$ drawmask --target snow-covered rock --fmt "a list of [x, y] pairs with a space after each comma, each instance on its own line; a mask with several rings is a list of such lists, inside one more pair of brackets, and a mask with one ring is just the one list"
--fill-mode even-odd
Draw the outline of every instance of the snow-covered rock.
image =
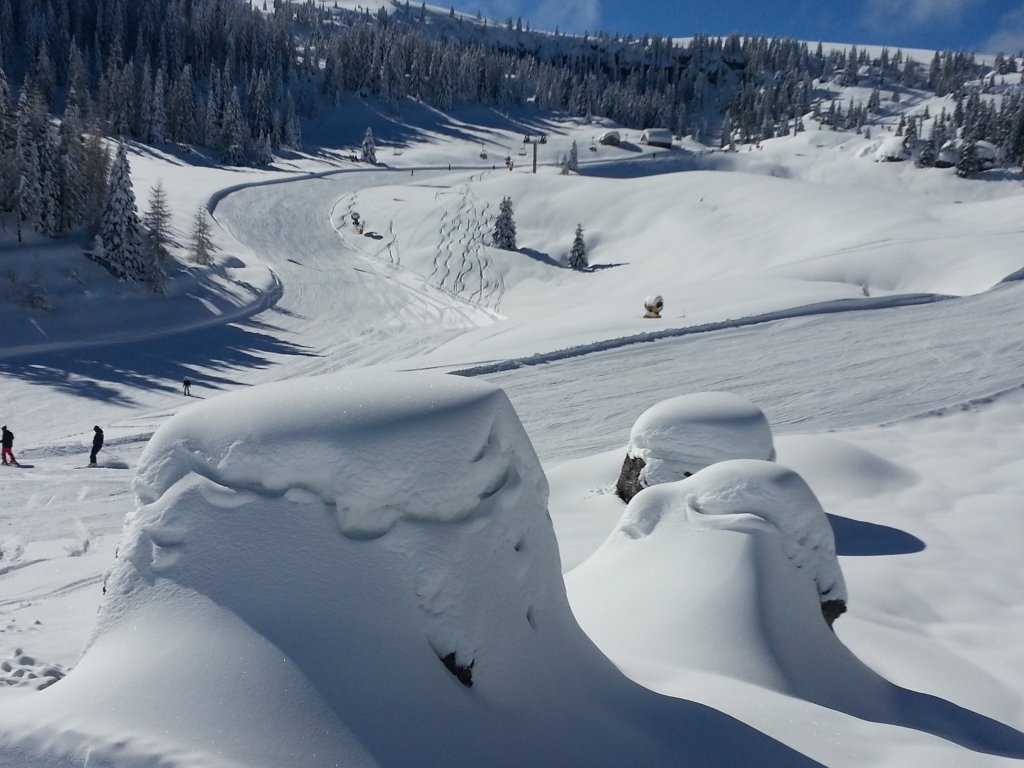
[[904, 137], [894, 135], [885, 137], [880, 143], [874, 154], [874, 159], [878, 162], [901, 162], [910, 159], [910, 154], [904, 145]]
[[616, 662], [629, 661], [641, 669], [695, 669], [731, 676], [819, 700], [828, 693], [822, 681], [834, 674], [837, 662], [874, 685], [878, 682], [842, 647], [829, 630], [820, 607], [828, 601], [846, 601], [846, 587], [836, 556], [832, 529], [816, 497], [798, 474], [771, 461], [734, 460], [716, 463], [683, 480], [645, 489], [631, 501], [617, 526], [601, 547], [566, 577], [573, 608], [583, 627]]
[[744, 765], [752, 752], [772, 754], [777, 764], [800, 765], [805, 760], [746, 726], [693, 703], [659, 696], [625, 679], [580, 630], [568, 606], [547, 505], [547, 483], [525, 432], [503, 391], [485, 382], [436, 374], [374, 374], [362, 372], [257, 387], [188, 407], [157, 430], [140, 460], [135, 485], [139, 505], [128, 520], [91, 639], [80, 663], [66, 679], [0, 716], [0, 737], [49, 757], [89, 755], [97, 764], [184, 766], [499, 766]]
[[616, 488], [618, 495], [627, 502], [642, 488], [682, 479], [716, 462], [743, 458], [772, 460], [775, 454], [770, 426], [761, 410], [747, 400], [735, 394], [720, 392], [704, 392], [685, 395], [659, 402], [642, 413], [632, 427], [626, 456]]

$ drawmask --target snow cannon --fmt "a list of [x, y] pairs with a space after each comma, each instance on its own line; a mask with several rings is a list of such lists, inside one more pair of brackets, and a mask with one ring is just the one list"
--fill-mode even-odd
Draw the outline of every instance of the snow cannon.
[[644, 301], [645, 312], [644, 317], [647, 318], [651, 318], [660, 319], [663, 308], [663, 300], [660, 295], [648, 296]]

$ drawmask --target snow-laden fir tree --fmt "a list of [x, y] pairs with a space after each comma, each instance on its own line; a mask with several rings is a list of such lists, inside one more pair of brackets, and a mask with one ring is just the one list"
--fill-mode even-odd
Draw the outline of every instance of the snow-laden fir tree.
[[84, 222], [87, 217], [88, 181], [85, 173], [88, 165], [86, 138], [82, 135], [82, 124], [78, 104], [77, 93], [73, 88], [69, 91], [64, 116], [59, 127], [58, 158], [58, 168], [60, 196], [60, 231], [67, 231]]
[[150, 189], [147, 211], [143, 218], [146, 239], [145, 244], [151, 262], [157, 267], [162, 278], [165, 273], [165, 266], [169, 264], [172, 259], [169, 248], [172, 237], [170, 228], [171, 214], [162, 182], [158, 180]]
[[967, 178], [980, 173], [982, 169], [981, 162], [978, 156], [977, 147], [975, 141], [966, 141], [961, 148], [959, 160], [956, 165], [956, 176], [963, 178]]
[[573, 139], [568, 155], [568, 170], [572, 172], [578, 172], [579, 159], [577, 142]]
[[363, 138], [361, 148], [361, 161], [376, 165], [375, 144], [372, 128], [368, 127]]
[[190, 252], [195, 263], [207, 267], [213, 263], [213, 246], [211, 238], [209, 221], [207, 211], [201, 206], [196, 212], [191, 237]]
[[582, 226], [577, 224], [573, 241], [568, 259], [568, 265], [571, 269], [580, 271], [585, 270], [589, 267]]
[[122, 141], [118, 146], [110, 172], [110, 177], [97, 240], [97, 245], [93, 258], [104, 266], [118, 278], [134, 282], [152, 282], [154, 278], [153, 271], [147, 263], [143, 250], [140, 224], [125, 145]]
[[157, 144], [165, 143], [168, 128], [166, 78], [163, 68], [158, 68], [156, 75], [153, 89], [152, 110], [148, 133], [148, 141]]
[[498, 216], [495, 221], [492, 240], [495, 247], [506, 250], [516, 250], [516, 227], [513, 216], [512, 202], [510, 197], [504, 197], [500, 204]]

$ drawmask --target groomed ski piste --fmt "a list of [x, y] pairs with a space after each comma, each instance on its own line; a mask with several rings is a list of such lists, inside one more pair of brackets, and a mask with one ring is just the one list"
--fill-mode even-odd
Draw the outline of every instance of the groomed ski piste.
[[[629, 130], [624, 147], [587, 149], [607, 124], [477, 111], [462, 113], [419, 143], [390, 147], [386, 120], [368, 108], [322, 130], [358, 139], [374, 119], [379, 166], [349, 163], [347, 147], [279, 160], [274, 170], [226, 169], [169, 151], [130, 149], [137, 197], [160, 179], [173, 206], [182, 259], [193, 212], [204, 206], [214, 219], [215, 267], [186, 265], [160, 300], [110, 282], [74, 251], [41, 239], [15, 250], [0, 357], [3, 412], [25, 470], [0, 470], [0, 764], [27, 766], [779, 765], [998, 766], [1024, 761], [1024, 724], [1020, 544], [1024, 539], [1024, 377], [1021, 172], [1009, 168], [959, 180], [952, 171], [873, 161], [879, 139], [821, 128], [730, 153], [684, 140], [671, 150], [643, 147]], [[680, 481], [681, 507], [652, 487], [627, 507], [613, 492], [634, 423], [648, 408], [675, 397], [725, 391], [753, 403], [770, 423], [777, 467], [726, 466]], [[850, 609], [827, 630], [805, 577], [764, 518], [713, 519], [715, 489], [730, 469], [747, 472], [753, 494], [827, 512]], [[16, 287], [45, 253], [55, 286], [73, 264], [78, 271], [42, 314], [15, 305]], [[491, 247], [493, 219], [504, 196], [514, 201], [518, 250]], [[518, 151], [524, 130], [548, 132], [537, 175]], [[576, 223], [584, 229], [591, 268], [580, 273], [565, 266]], [[93, 423], [108, 436], [98, 469], [86, 468]], [[904, 99], [886, 120], [929, 103], [935, 115], [943, 101], [922, 93]], [[560, 176], [557, 162], [575, 139], [581, 172]], [[664, 296], [663, 318], [643, 319], [644, 296]]]

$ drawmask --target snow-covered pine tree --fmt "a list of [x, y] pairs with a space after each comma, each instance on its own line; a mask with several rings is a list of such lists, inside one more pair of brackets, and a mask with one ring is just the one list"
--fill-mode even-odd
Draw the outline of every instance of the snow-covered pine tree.
[[572, 172], [578, 172], [578, 167], [579, 159], [577, 142], [574, 139], [571, 144], [568, 156], [568, 170]]
[[562, 154], [560, 162], [560, 175], [569, 175], [569, 159], [568, 154]]
[[73, 88], [69, 91], [65, 111], [59, 128], [58, 153], [58, 175], [61, 200], [59, 206], [60, 214], [59, 231], [67, 231], [83, 223], [86, 218], [87, 181], [85, 175], [87, 161], [85, 140], [83, 135], [77, 96], [77, 92]]
[[583, 230], [581, 225], [577, 224], [573, 241], [568, 260], [568, 265], [571, 269], [580, 271], [585, 270], [589, 267], [585, 242], [583, 235]]
[[956, 175], [962, 178], [967, 178], [977, 174], [982, 170], [980, 160], [978, 156], [976, 143], [973, 141], [966, 141], [961, 148], [959, 160], [956, 165]]
[[268, 165], [272, 164], [274, 159], [271, 141], [268, 135], [265, 133], [260, 133], [253, 145], [254, 161], [260, 165]]
[[934, 167], [937, 154], [933, 139], [929, 138], [924, 144], [917, 162], [918, 167]]
[[84, 184], [83, 192], [84, 198], [83, 220], [93, 233], [98, 229], [107, 195], [109, 170], [111, 165], [110, 153], [101, 136], [96, 132], [88, 133], [85, 140], [85, 164], [83, 172]]
[[156, 144], [161, 144], [165, 142], [168, 128], [166, 78], [163, 67], [157, 69], [153, 88], [152, 111], [147, 140]]
[[160, 284], [165, 273], [164, 269], [172, 260], [169, 248], [172, 237], [170, 228], [171, 214], [162, 182], [158, 180], [150, 189], [147, 212], [142, 219], [146, 237], [146, 246], [149, 256], [149, 260], [159, 271], [161, 275]]
[[375, 143], [372, 130], [369, 126], [365, 132], [361, 147], [361, 161], [369, 163], [376, 164]]
[[110, 171], [110, 177], [97, 240], [97, 246], [93, 258], [104, 266], [116, 277], [133, 282], [146, 282], [152, 279], [151, 270], [147, 269], [143, 252], [139, 218], [130, 173], [130, 168], [124, 143], [120, 141]]
[[213, 262], [213, 246], [210, 234], [210, 226], [207, 211], [201, 206], [196, 213], [191, 238], [190, 252], [194, 262], [202, 266], [210, 266]]
[[511, 197], [504, 197], [500, 204], [498, 215], [495, 222], [492, 240], [495, 247], [506, 250], [516, 250], [516, 226], [514, 221]]
[[40, 153], [44, 139], [46, 120], [38, 99], [30, 86], [23, 86], [19, 96], [16, 118], [16, 143], [15, 150], [17, 167], [15, 208], [18, 222], [18, 241], [22, 239], [22, 222], [27, 223], [31, 228], [38, 229], [40, 224], [43, 205]]
[[17, 180], [16, 129], [15, 113], [12, 109], [10, 87], [4, 69], [0, 66], [0, 208], [8, 209], [12, 207]]
[[915, 148], [918, 136], [917, 125], [917, 121], [911, 117], [906, 124], [902, 146], [911, 155]]
[[61, 207], [62, 199], [60, 182], [58, 149], [59, 145], [58, 128], [47, 123], [40, 161], [40, 199], [39, 232], [49, 237], [55, 237], [61, 233]]
[[286, 110], [284, 123], [283, 127], [282, 146], [288, 149], [299, 149], [301, 146], [301, 124], [295, 106], [293, 98], [289, 91], [286, 101]]

